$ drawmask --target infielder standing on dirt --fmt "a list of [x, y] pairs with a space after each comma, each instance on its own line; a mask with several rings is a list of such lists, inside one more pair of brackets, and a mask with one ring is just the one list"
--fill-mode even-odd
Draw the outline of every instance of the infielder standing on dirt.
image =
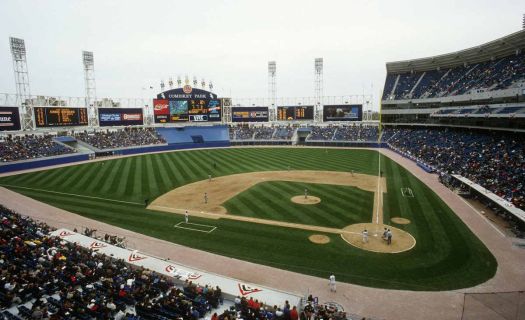
[[204, 194], [204, 203], [207, 204], [208, 200], [208, 196], [206, 192]]
[[368, 233], [367, 229], [364, 229], [363, 233], [362, 231], [363, 243], [367, 243], [368, 241]]
[[336, 292], [336, 288], [335, 275], [331, 274], [333, 275], [330, 275], [329, 280], [330, 291], [332, 292]]
[[308, 194], [308, 190], [305, 188], [304, 193], [305, 199], [307, 199]]
[[211, 182], [212, 178], [211, 174], [209, 174], [208, 177], [208, 181]]

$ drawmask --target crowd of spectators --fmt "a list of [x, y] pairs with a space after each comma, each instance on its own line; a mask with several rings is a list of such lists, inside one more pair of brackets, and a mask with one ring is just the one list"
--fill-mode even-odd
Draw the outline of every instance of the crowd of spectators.
[[311, 126], [311, 131], [307, 139], [309, 140], [320, 141], [331, 141], [337, 128], [336, 126], [326, 126], [328, 127], [313, 126], [312, 128]]
[[125, 128], [125, 129], [113, 131], [110, 130], [102, 131], [87, 132], [87, 131], [75, 134], [75, 138], [95, 147], [102, 150], [107, 149], [124, 148], [128, 147], [149, 145], [162, 144], [167, 143], [157, 132], [154, 128]]
[[174, 284], [169, 278], [161, 276], [146, 269], [132, 267], [121, 260], [117, 260], [55, 237], [47, 236], [52, 229], [44, 223], [39, 223], [0, 206], [1, 221], [0, 226], [0, 298], [1, 314], [8, 318], [16, 318], [15, 314], [28, 319], [166, 319], [176, 318], [195, 320], [202, 317], [213, 308], [217, 308], [222, 299], [220, 288], [203, 287], [187, 282], [181, 287]]
[[[304, 307], [301, 311], [294, 306], [291, 306], [289, 302], [285, 301], [282, 307], [274, 306], [267, 306], [257, 300], [252, 298], [240, 297], [235, 298], [235, 306], [230, 310], [225, 310], [223, 314], [217, 316], [217, 319], [226, 319], [233, 320], [237, 319], [248, 320], [319, 320], [323, 319], [342, 320], [348, 319], [346, 313], [335, 305], [318, 303], [316, 298], [309, 294]], [[214, 315], [210, 320], [215, 320]]]
[[67, 146], [58, 143], [54, 141], [52, 136], [48, 135], [36, 135], [14, 136], [2, 136], [2, 140], [0, 140], [0, 162], [6, 162], [17, 161], [37, 158], [55, 156], [59, 155], [75, 153], [76, 150]]
[[459, 174], [480, 185], [501, 197], [511, 202], [520, 209], [525, 209], [525, 151], [525, 137], [524, 133], [477, 131], [461, 129], [441, 128], [406, 128], [395, 130], [396, 134], [392, 134], [389, 143], [395, 148], [412, 156], [446, 174]]
[[273, 134], [275, 130], [273, 127], [267, 127], [263, 126], [255, 129], [254, 140], [271, 140], [273, 136]]
[[239, 126], [237, 127], [230, 127], [229, 132], [230, 130], [230, 138], [233, 140], [253, 140], [253, 137], [256, 129], [255, 127], [245, 126]]
[[[237, 297], [230, 308], [212, 315], [211, 311], [218, 310], [223, 303], [222, 290], [217, 286], [199, 286], [187, 280], [179, 286], [170, 279], [144, 268], [129, 265], [123, 260], [118, 260], [56, 237], [48, 236], [53, 229], [47, 225], [22, 216], [0, 205], [0, 318], [13, 319], [80, 319], [84, 320], [101, 319], [122, 319], [137, 320], [146, 319], [165, 320], [169, 319], [186, 320], [197, 320], [209, 316], [213, 320], [292, 320], [325, 319], [341, 320], [346, 319], [346, 314], [335, 306], [319, 304], [310, 294], [302, 311], [291, 305], [287, 301], [281, 306], [269, 306], [253, 298]], [[83, 233], [89, 236], [95, 236], [97, 230], [85, 229]], [[104, 239], [112, 237], [105, 234]]]
[[483, 91], [497, 90], [511, 87], [525, 80], [525, 52], [519, 53], [497, 59], [469, 65], [462, 65], [450, 68], [442, 68], [439, 70], [431, 70], [414, 72], [410, 72], [399, 74], [388, 74], [386, 79], [383, 100], [410, 99], [432, 98], [465, 94], [478, 90]]
[[293, 137], [295, 130], [293, 127], [289, 126], [284, 126], [280, 127], [277, 127], [275, 133], [273, 137], [274, 140], [289, 140]]
[[377, 141], [378, 139], [379, 131], [378, 126], [350, 125], [344, 126], [329, 126], [325, 127], [315, 126], [311, 127], [311, 131], [307, 139], [309, 141], [355, 141], [360, 142], [369, 141]]
[[378, 126], [360, 126], [342, 126], [337, 129], [334, 136], [333, 140], [344, 141], [377, 141], [379, 132]]
[[233, 140], [291, 140], [296, 129], [290, 126], [245, 126], [230, 127], [229, 131], [230, 139]]

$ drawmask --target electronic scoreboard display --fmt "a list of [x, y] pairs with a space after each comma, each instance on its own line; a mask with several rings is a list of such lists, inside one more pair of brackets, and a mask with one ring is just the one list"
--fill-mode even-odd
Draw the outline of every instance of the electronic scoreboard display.
[[305, 120], [313, 120], [314, 112], [314, 106], [281, 106], [277, 108], [277, 119], [280, 121]]
[[157, 99], [153, 100], [155, 123], [193, 122], [209, 122], [222, 120], [222, 109], [221, 100], [213, 93], [202, 89], [194, 88], [186, 84], [183, 88], [172, 89], [161, 93], [157, 95]]
[[0, 131], [16, 131], [21, 129], [19, 111], [18, 107], [0, 107]]
[[54, 107], [35, 107], [34, 110], [36, 126], [39, 127], [51, 127], [74, 126], [84, 126], [88, 124], [87, 108], [76, 108]]
[[142, 108], [99, 108], [98, 111], [99, 118], [99, 122], [100, 126], [120, 126], [139, 125], [143, 125], [143, 113]]
[[232, 122], [268, 122], [269, 118], [268, 107], [232, 107]]
[[327, 105], [323, 106], [323, 121], [362, 121], [362, 104], [357, 104], [355, 105]]

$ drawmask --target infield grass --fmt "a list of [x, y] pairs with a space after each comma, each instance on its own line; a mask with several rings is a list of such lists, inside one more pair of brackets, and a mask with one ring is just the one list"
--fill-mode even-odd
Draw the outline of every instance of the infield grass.
[[[497, 263], [490, 252], [437, 195], [406, 170], [386, 157], [381, 156], [381, 168], [387, 180], [388, 193], [384, 197], [384, 220], [387, 224], [391, 217], [398, 216], [411, 220], [410, 224], [397, 227], [409, 232], [416, 238], [417, 244], [414, 249], [398, 254], [383, 254], [368, 252], [350, 246], [337, 235], [326, 234], [332, 241], [325, 245], [316, 245], [307, 240], [312, 233], [307, 231], [222, 219], [214, 220], [192, 217], [192, 223], [217, 226], [213, 232], [205, 233], [172, 228], [185, 218], [179, 215], [146, 210], [143, 205], [145, 199], [151, 200], [172, 189], [185, 184], [206, 179], [209, 172], [217, 176], [256, 171], [296, 169], [307, 170], [352, 171], [373, 175], [378, 173], [378, 155], [377, 151], [313, 148], [231, 148], [211, 150], [199, 150], [143, 155], [91, 163], [0, 178], [0, 184], [33, 198], [87, 217], [158, 238], [223, 255], [325, 278], [333, 272], [338, 280], [373, 287], [416, 290], [449, 290], [474, 286], [488, 280], [495, 274]], [[352, 212], [359, 212], [369, 205], [348, 201], [343, 205], [354, 206]], [[401, 188], [411, 188], [415, 198], [406, 198], [401, 195]], [[338, 214], [330, 218], [334, 224], [343, 223], [344, 216]], [[274, 219], [287, 219], [287, 215], [279, 214]], [[278, 213], [276, 210], [256, 214]], [[353, 223], [352, 217], [348, 215], [348, 224]], [[228, 205], [237, 205], [233, 199]], [[133, 239], [129, 239], [129, 245], [133, 246]], [[212, 170], [214, 161], [218, 167]], [[362, 218], [360, 212], [355, 221]]]

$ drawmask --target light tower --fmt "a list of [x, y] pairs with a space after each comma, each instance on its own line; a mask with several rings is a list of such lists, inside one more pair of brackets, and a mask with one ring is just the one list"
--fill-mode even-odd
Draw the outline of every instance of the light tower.
[[274, 61], [269, 61], [268, 64], [268, 98], [270, 106], [269, 110], [271, 110], [270, 113], [272, 119], [268, 119], [273, 122], [275, 119], [277, 105], [276, 107], [276, 62]]
[[315, 78], [314, 83], [315, 81], [315, 120], [320, 123], [323, 119], [323, 94], [324, 96], [323, 89], [323, 58], [315, 58], [314, 66]]
[[10, 37], [10, 46], [12, 55], [15, 78], [15, 82], [17, 93], [17, 99], [19, 104], [22, 108], [21, 112], [22, 124], [22, 130], [33, 130], [35, 127], [33, 117], [33, 109], [32, 102], [30, 98], [30, 91], [26, 53], [25, 43], [23, 39]]
[[87, 109], [88, 117], [88, 123], [90, 127], [96, 127], [99, 125], [98, 116], [98, 110], [96, 104], [96, 87], [94, 65], [94, 59], [93, 52], [86, 51], [82, 51], [83, 65], [84, 69], [85, 91], [85, 105]]

